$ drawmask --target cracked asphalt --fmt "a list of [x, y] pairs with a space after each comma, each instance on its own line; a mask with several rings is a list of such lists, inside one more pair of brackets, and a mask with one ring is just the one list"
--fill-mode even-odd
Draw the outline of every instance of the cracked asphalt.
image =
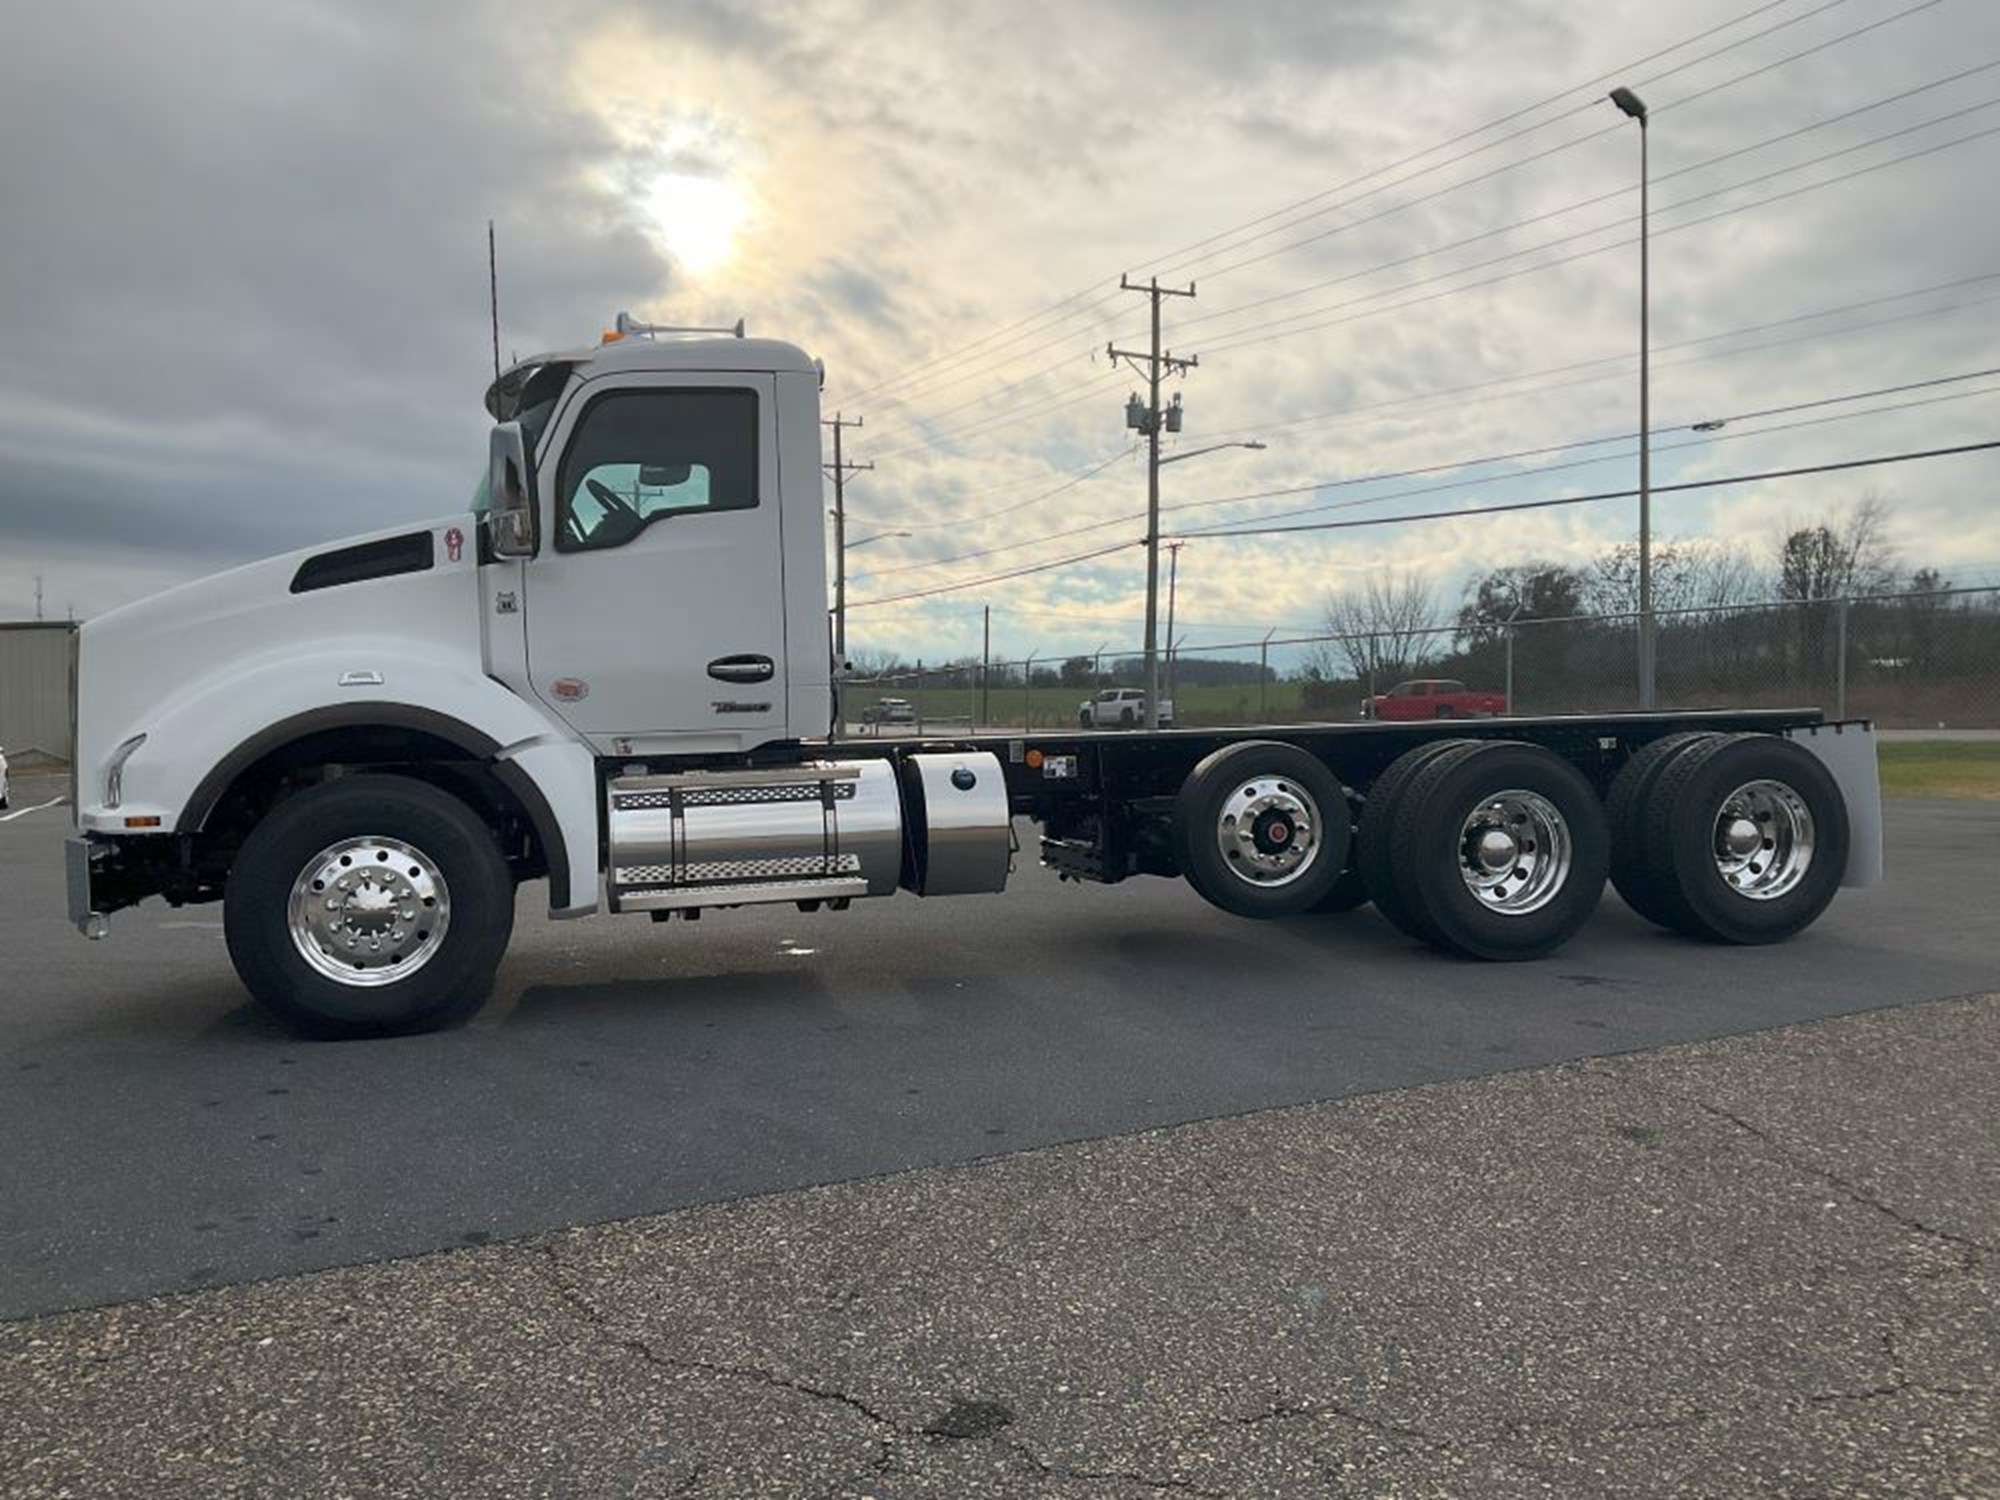
[[541, 1496], [834, 1497], [1441, 1496], [2000, 1496], [2000, 996], [1917, 1004], [1746, 1035], [1158, 1128], [390, 1261], [0, 1325], [0, 1495], [29, 1496]]

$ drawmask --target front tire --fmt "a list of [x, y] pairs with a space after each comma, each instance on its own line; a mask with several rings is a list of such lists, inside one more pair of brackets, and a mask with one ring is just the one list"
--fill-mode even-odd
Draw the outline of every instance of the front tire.
[[256, 826], [235, 859], [225, 892], [225, 938], [237, 972], [251, 995], [295, 1029], [319, 1037], [357, 1037], [434, 1029], [463, 1020], [484, 1004], [511, 934], [515, 893], [511, 875], [487, 826], [464, 802], [424, 782], [401, 776], [369, 774], [323, 783], [285, 800]]

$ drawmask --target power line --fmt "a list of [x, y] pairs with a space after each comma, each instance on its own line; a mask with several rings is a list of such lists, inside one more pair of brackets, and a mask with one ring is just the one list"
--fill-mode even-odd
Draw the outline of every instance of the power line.
[[986, 583], [1004, 581], [1145, 546], [1145, 539], [1140, 537], [1087, 552], [1024, 567], [988, 577], [850, 603], [849, 608], [856, 609], [929, 597], [940, 594], [960, 591]]
[[[2000, 385], [1975, 390], [1868, 408], [1717, 436], [1705, 436], [1676, 443], [1656, 445], [1655, 452], [1665, 452], [1751, 438], [1764, 437], [1838, 421], [1900, 412], [2000, 392]], [[1317, 514], [1329, 510], [1356, 508], [1420, 494], [1437, 493], [1484, 484], [1493, 484], [1573, 470], [1632, 456], [1628, 454], [1611, 454], [1593, 458], [1573, 461], [1507, 475], [1478, 477], [1387, 494], [1275, 513], [1257, 518], [1265, 521], [1296, 515]], [[1315, 487], [1307, 486], [1285, 491], [1188, 503], [1180, 508], [1187, 509], [1245, 503], [1253, 499], [1277, 498], [1285, 492], [1294, 494], [1316, 492]], [[1597, 439], [1544, 450], [1550, 452], [1617, 441], [1630, 443], [1638, 434], [1621, 434], [1618, 438]], [[1739, 418], [1723, 418], [1692, 425], [1692, 431], [1703, 432]], [[1820, 407], [1850, 397], [1801, 404], [1794, 410]], [[1187, 535], [1227, 534], [1225, 530], [1204, 529]], [[1674, 427], [1655, 427], [1655, 431], [1674, 431]], [[1328, 484], [1317, 489], [1336, 487]]]
[[[1597, 446], [1634, 441], [1639, 434], [1633, 432], [1447, 461], [1403, 469], [1163, 505], [1161, 511], [1184, 512], [1361, 486]], [[2000, 366], [1710, 419], [1701, 424], [1677, 423], [1656, 426], [1656, 432], [1759, 419], [2000, 374]], [[945, 558], [875, 569], [863, 575], [872, 580], [901, 573], [930, 569], [1081, 535], [1143, 519], [1143, 514], [1124, 515]], [[1481, 476], [1281, 514], [1305, 514], [1544, 475], [1589, 466], [1627, 455], [1614, 454], [1507, 475]], [[1828, 421], [1878, 415], [2000, 390], [1996, 387], [1947, 397], [1866, 409], [1839, 416], [1666, 445], [1659, 452], [1779, 433]], [[1226, 530], [1204, 530], [1182, 533], [1191, 536], [1234, 534]]]
[[[984, 514], [978, 520], [991, 520], [1040, 503], [1081, 485], [1137, 451], [1139, 445], [1133, 444], [1068, 479], [1063, 483], [1029, 498]], [[911, 529], [931, 529], [966, 525], [964, 518], [948, 518], [925, 522], [879, 518], [881, 524]], [[1017, 483], [1001, 488], [1016, 489], [1023, 487]]]
[[[1373, 419], [1375, 413], [1401, 406], [1610, 364], [1625, 365], [1637, 357], [1632, 353], [1620, 353], [1403, 396], [1359, 406], [1307, 414], [1270, 423], [1223, 430], [1218, 436], [1226, 437], [1325, 422]], [[1657, 350], [1679, 350], [1876, 306], [2000, 278], [2000, 272], [1991, 272], [1911, 290], [1656, 346]], [[1988, 296], [1834, 328], [1654, 365], [1656, 369], [1676, 369], [1714, 359], [1730, 358], [1973, 308], [2000, 299]], [[1444, 405], [1422, 414], [1433, 415], [1491, 401], [1570, 388], [1620, 376], [1621, 371], [1613, 370], [1578, 381], [1560, 382]]]
[[[1624, 77], [1633, 69], [1694, 44], [1776, 7], [1768, 4], [1759, 6], [1731, 20], [1597, 76], [1586, 82], [1561, 91], [1542, 100], [1437, 145], [1298, 201], [1288, 207], [1248, 222], [1247, 228], [1343, 192], [1379, 176], [1461, 143], [1584, 90], [1595, 90], [1605, 83]], [[1365, 193], [1316, 210], [1312, 213], [1188, 260], [1179, 259], [1186, 251], [1176, 252], [1146, 264], [1138, 269], [1147, 269], [1161, 261], [1173, 259], [1172, 271], [1182, 271], [1211, 255], [1225, 253], [1310, 219], [1352, 204], [1375, 193], [1438, 170], [1591, 109], [1600, 107], [1603, 100], [1593, 96], [1576, 104], [1566, 111], [1498, 138], [1472, 150], [1432, 165], [1393, 183], [1380, 185]], [[1847, 0], [1826, 0], [1822, 4], [1789, 19], [1732, 42], [1721, 48], [1640, 81], [1641, 87], [1706, 61], [1778, 31], [1803, 22], [1847, 2]], [[1188, 249], [1198, 248], [1237, 232], [1232, 229]], [[1940, 0], [1923, 0], [1915, 9], [1921, 9]], [[1205, 271], [1203, 275], [1211, 277], [1219, 272]]]
[[[1371, 301], [1536, 254], [1638, 222], [1638, 215], [1628, 215], [1482, 260], [1440, 271], [1335, 303], [1222, 332], [1221, 341], [1208, 347], [1218, 351], [1265, 340], [1246, 335], [1284, 336], [1333, 326], [1347, 318], [1285, 330], [1283, 325], [1358, 306]], [[1787, 166], [1698, 193], [1661, 207], [1656, 213], [1669, 213], [1807, 169], [2000, 104], [2000, 98], [1993, 98]], [[1747, 203], [1689, 219], [1651, 231], [1655, 239], [1725, 217], [1759, 209], [1945, 150], [1996, 133], [2000, 127], [1991, 127], [1879, 162], [1868, 164]], [[1553, 268], [1638, 242], [1634, 236], [1447, 291], [1442, 296], [1478, 289], [1515, 276]], [[1601, 199], [1583, 201], [1503, 227], [1511, 229], [1597, 202]], [[1422, 254], [1387, 262], [1354, 275], [1364, 275], [1424, 258]], [[1427, 254], [1459, 247], [1449, 244]]]
[[[1347, 316], [1286, 329], [1285, 325], [1361, 307], [1366, 303], [1539, 253], [1637, 222], [1628, 216], [1479, 261], [1422, 276], [1393, 287], [1383, 288], [1335, 303], [1224, 331], [1221, 343], [1210, 346], [1212, 352], [1221, 352], [1274, 338], [1321, 330], [1387, 311], [1399, 310], [1494, 285], [1518, 276], [1571, 263], [1635, 243], [1633, 239], [1623, 239], [1457, 287], [1450, 287], [1409, 300], [1363, 311]], [[1190, 326], [1379, 273], [1621, 196], [1632, 189], [1623, 187], [1419, 252], [1385, 261], [1303, 288], [1269, 296], [1188, 321]], [[1731, 184], [1697, 193], [1660, 210], [1670, 212], [1767, 182], [2000, 104], [1999, 98], [1966, 107]], [[1997, 133], [1991, 129], [1979, 131], [1881, 162], [1869, 164], [1748, 203], [1694, 218], [1655, 231], [1656, 236], [1677, 232], [1727, 216], [1765, 207]], [[1940, 79], [1665, 174], [1665, 181], [1857, 116], [2000, 65], [1998, 59]], [[983, 423], [895, 449], [900, 454], [951, 440], [981, 429]], [[1019, 390], [1069, 365], [1067, 357], [1003, 388], [1003, 392]], [[975, 396], [927, 419], [933, 421], [988, 401], [988, 396]], [[980, 373], [976, 371], [946, 384], [957, 384]], [[1069, 334], [1037, 349], [1069, 341]], [[1925, 0], [1918, 10], [1940, 0]], [[1071, 385], [1063, 393], [1082, 388]]]
[[[1630, 194], [1637, 188], [1630, 184], [1586, 198], [1455, 241], [1435, 246], [1416, 254], [1384, 262], [1322, 281], [1276, 293], [1185, 320], [1182, 328], [1198, 326], [1227, 316], [1331, 287], [1434, 254], [1439, 254], [1488, 238]], [[1899, 92], [1874, 101], [1720, 154], [1655, 176], [1651, 179], [1655, 185], [1776, 145], [1805, 134], [1834, 125], [1999, 67], [2000, 58]], [[1327, 232], [1331, 234], [1358, 227], [1424, 203], [1488, 176], [1534, 161], [1540, 157], [1532, 157], [1498, 168], [1479, 179], [1470, 179], [1467, 183], [1454, 184]], [[1546, 155], [1603, 135], [1622, 132], [1626, 127], [1620, 123], [1541, 154]], [[1297, 248], [1327, 236], [1322, 235], [1296, 242], [1280, 249]], [[1790, 171], [1814, 164], [1823, 157], [1783, 170]], [[1209, 273], [1209, 280], [1219, 275], [1220, 271]], [[1870, 144], [1895, 137], [1883, 136]], [[1858, 145], [1844, 150], [1861, 149]], [[1940, 119], [1955, 118], [1948, 114]], [[1660, 112], [1670, 106], [1661, 106]]]
[[[1624, 75], [1635, 68], [1707, 39], [1775, 8], [1786, 0], [1768, 0], [1739, 15], [1591, 79], [1454, 136], [1305, 198], [1143, 263], [1138, 269], [1145, 269], [1166, 260], [1186, 255], [1299, 208], [1354, 187], [1504, 125], [1575, 93], [1596, 88], [1604, 82]], [[1089, 296], [1098, 288], [1095, 283], [1074, 292], [1036, 313], [1031, 314], [968, 344], [956, 347], [855, 392], [849, 399], [876, 395], [899, 387], [926, 371], [987, 345], [988, 356], [1033, 334], [1035, 325]], [[1846, 2], [1846, 0], [1828, 0], [1824, 4], [1678, 66], [1671, 71], [1681, 71], [1777, 31], [1802, 22]], [[1119, 292], [1114, 288], [1099, 292], [1095, 300], [1065, 316], [1046, 323], [1041, 332], [1080, 316], [1085, 316], [1117, 300]], [[1566, 113], [1504, 138], [1508, 140], [1554, 123], [1600, 102], [1593, 98]], [[1009, 356], [1003, 363], [1014, 363], [1070, 337], [1067, 333], [1063, 338], [1039, 345], [1035, 349]], [[1412, 177], [1442, 169], [1463, 158], [1458, 157], [1435, 164]], [[1792, 58], [1781, 59], [1757, 71], [1768, 71], [1770, 67], [1782, 66]], [[1924, 0], [1912, 10], [1936, 4], [1939, 0]], [[1669, 75], [1661, 72], [1646, 80], [1650, 82]], [[1843, 35], [1823, 45], [1832, 45], [1847, 38]], [[1334, 204], [1319, 212], [1327, 212], [1344, 205]], [[1904, 12], [1886, 19], [1899, 19]], [[1731, 86], [1725, 83], [1716, 87]]]
[[[1462, 267], [1357, 298], [1226, 335], [1224, 342], [1206, 346], [1210, 355], [1319, 330], [1485, 288], [1522, 276], [1555, 268], [1638, 243], [1634, 236], [1534, 265], [1519, 268], [1458, 287], [1447, 288], [1401, 302], [1389, 303], [1325, 321], [1273, 332], [1259, 331], [1282, 323], [1348, 307], [1419, 286], [1563, 243], [1560, 239], [1473, 266]], [[1651, 232], [1655, 239], [1727, 217], [1765, 207], [1950, 149], [2000, 132], [2000, 127], [1990, 127], [1883, 161], [1864, 166], [1747, 204], [1719, 210]], [[1618, 227], [1604, 224], [1596, 232]], [[1677, 207], [1696, 200], [1688, 199]]]
[[[1586, 504], [1629, 498], [1639, 493], [1635, 488], [1576, 496], [1506, 503], [1491, 506], [1270, 527], [1253, 527], [1196, 533], [1203, 537], [1250, 536], [1368, 527], [1429, 520], [1473, 518], [1494, 514]], [[1935, 449], [1910, 451], [1815, 465], [1651, 486], [1653, 494], [1689, 491], [1834, 472], [1978, 452], [2000, 448], [2000, 439]]]
[[[1495, 514], [1587, 504], [1630, 498], [1638, 493], [1634, 488], [1586, 495], [1507, 503], [1491, 506], [1274, 527], [1255, 527], [1197, 534], [1205, 537], [1250, 536], [1358, 528], [1431, 520], [1475, 518]], [[2000, 439], [1927, 450], [1918, 450], [1652, 487], [1654, 494], [1682, 492], [1864, 468], [2000, 449]], [[923, 599], [1051, 570], [1144, 546], [1141, 538], [993, 575], [852, 603], [850, 609]]]

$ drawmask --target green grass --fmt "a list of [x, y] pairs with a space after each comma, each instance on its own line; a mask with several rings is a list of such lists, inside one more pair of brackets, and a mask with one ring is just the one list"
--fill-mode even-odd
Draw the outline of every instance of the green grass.
[[1897, 741], [1881, 743], [1878, 748], [1882, 790], [1886, 797], [2000, 800], [2000, 742], [1942, 741]]

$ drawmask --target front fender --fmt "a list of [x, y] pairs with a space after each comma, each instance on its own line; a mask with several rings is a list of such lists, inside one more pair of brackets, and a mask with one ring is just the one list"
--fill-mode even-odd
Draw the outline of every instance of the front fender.
[[345, 641], [336, 649], [295, 653], [175, 695], [168, 710], [149, 723], [126, 725], [113, 742], [146, 736], [123, 766], [121, 799], [115, 808], [105, 806], [102, 774], [80, 787], [79, 828], [103, 833], [199, 831], [238, 774], [268, 753], [307, 735], [344, 727], [385, 724], [433, 733], [490, 765], [526, 808], [549, 857], [552, 910], [576, 915], [595, 909], [597, 882], [594, 756], [567, 727], [457, 658], [420, 655], [389, 641]]

